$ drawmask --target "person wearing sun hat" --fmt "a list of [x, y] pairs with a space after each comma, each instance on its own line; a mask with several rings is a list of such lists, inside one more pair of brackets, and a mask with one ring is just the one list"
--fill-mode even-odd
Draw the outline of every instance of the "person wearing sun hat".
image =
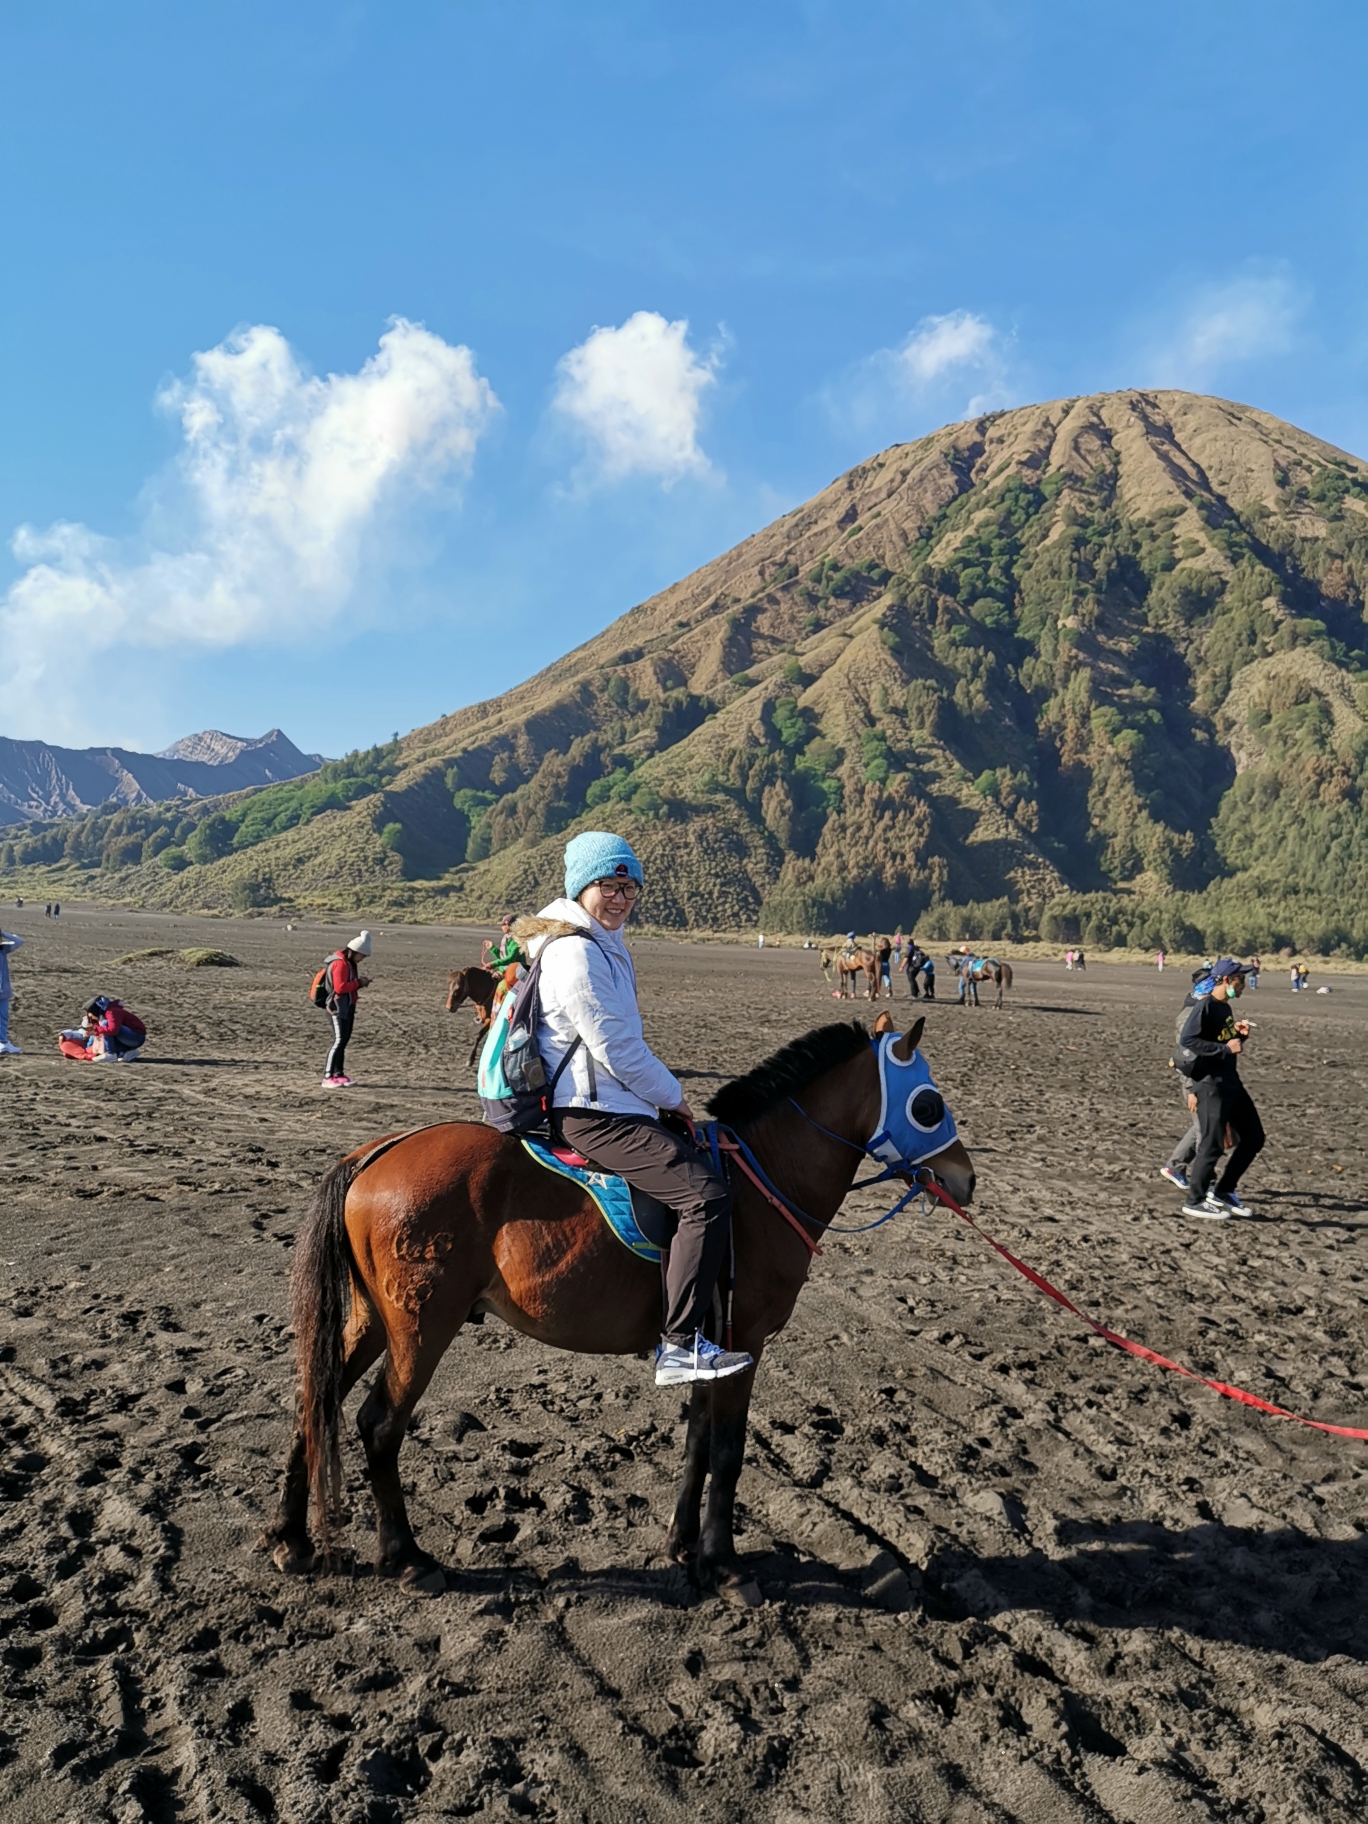
[[[678, 1226], [669, 1250], [663, 1335], [655, 1356], [657, 1386], [714, 1380], [742, 1372], [753, 1364], [749, 1354], [722, 1350], [700, 1333], [725, 1252], [730, 1206], [730, 1185], [685, 1134], [661, 1122], [661, 1112], [694, 1119], [679, 1082], [645, 1043], [632, 959], [621, 933], [645, 885], [642, 864], [626, 839], [611, 832], [583, 831], [565, 846], [564, 895], [513, 929], [533, 962], [545, 950], [540, 973], [541, 1018], [535, 1038], [553, 1089], [552, 1132], [603, 1171], [617, 1174], [675, 1211]], [[550, 938], [585, 936], [589, 941], [551, 943]]]
[[357, 963], [372, 953], [371, 932], [363, 929], [357, 937], [328, 960], [328, 1008], [333, 1024], [333, 1043], [326, 1061], [322, 1084], [325, 1088], [351, 1087], [352, 1079], [345, 1074], [345, 1051], [353, 1030], [359, 990], [370, 985], [370, 978], [358, 974]]

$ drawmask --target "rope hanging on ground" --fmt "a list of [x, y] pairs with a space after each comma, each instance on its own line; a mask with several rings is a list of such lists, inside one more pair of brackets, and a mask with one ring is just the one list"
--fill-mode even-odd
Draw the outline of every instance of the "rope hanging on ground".
[[926, 1183], [925, 1190], [969, 1225], [986, 1242], [1034, 1285], [1083, 1322], [1105, 1340], [1141, 1360], [1191, 1379], [1225, 1397], [1271, 1415], [1284, 1417], [1303, 1426], [1344, 1438], [1368, 1441], [1368, 1430], [1336, 1425], [1304, 1417], [1233, 1385], [1209, 1378], [1111, 1330], [1083, 1312], [1062, 1292], [983, 1230], [977, 1223], [935, 1180]]

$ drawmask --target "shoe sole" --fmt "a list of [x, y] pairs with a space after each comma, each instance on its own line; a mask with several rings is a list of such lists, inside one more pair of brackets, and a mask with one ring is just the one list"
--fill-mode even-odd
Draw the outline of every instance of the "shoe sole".
[[1186, 1180], [1181, 1180], [1172, 1174], [1161, 1169], [1159, 1175], [1173, 1187], [1186, 1193], [1190, 1189], [1190, 1185]]
[[669, 1386], [716, 1380], [746, 1371], [752, 1364], [747, 1364], [722, 1369], [706, 1368], [667, 1368], [656, 1371], [656, 1386]]
[[1193, 1205], [1185, 1205], [1182, 1212], [1196, 1218], [1215, 1221], [1229, 1220], [1236, 1212], [1226, 1209], [1216, 1211]]

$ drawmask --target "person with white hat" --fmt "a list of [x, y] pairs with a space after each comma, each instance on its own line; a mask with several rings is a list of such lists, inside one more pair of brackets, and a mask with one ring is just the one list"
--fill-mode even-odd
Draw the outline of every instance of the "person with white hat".
[[[565, 850], [564, 896], [514, 927], [534, 963], [541, 956], [539, 989], [541, 1018], [535, 1038], [552, 1087], [551, 1132], [603, 1171], [618, 1174], [672, 1209], [678, 1222], [669, 1251], [662, 1341], [655, 1354], [655, 1383], [663, 1386], [721, 1379], [752, 1367], [750, 1354], [722, 1349], [701, 1333], [727, 1245], [731, 1197], [729, 1183], [687, 1133], [693, 1117], [681, 1085], [645, 1042], [633, 963], [621, 932], [643, 889], [643, 866], [628, 842], [612, 832], [585, 831], [572, 838]], [[551, 942], [569, 936], [584, 936], [588, 942]], [[661, 1113], [680, 1118], [672, 1126], [661, 1121]]]
[[348, 945], [328, 959], [328, 990], [327, 1007], [332, 1019], [334, 1038], [325, 1066], [322, 1084], [325, 1088], [350, 1087], [352, 1080], [345, 1073], [345, 1051], [353, 1029], [359, 990], [369, 985], [370, 978], [358, 974], [357, 963], [371, 954], [372, 946], [370, 931], [364, 929]]

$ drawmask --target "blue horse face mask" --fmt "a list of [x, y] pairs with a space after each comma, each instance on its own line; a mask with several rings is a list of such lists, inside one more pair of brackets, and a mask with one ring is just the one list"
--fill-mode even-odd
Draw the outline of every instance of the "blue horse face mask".
[[877, 1044], [881, 1102], [878, 1128], [867, 1150], [885, 1164], [914, 1166], [949, 1147], [958, 1138], [956, 1124], [932, 1078], [929, 1066], [919, 1050], [914, 1050], [908, 1062], [901, 1061], [892, 1050], [902, 1035], [887, 1033]]

